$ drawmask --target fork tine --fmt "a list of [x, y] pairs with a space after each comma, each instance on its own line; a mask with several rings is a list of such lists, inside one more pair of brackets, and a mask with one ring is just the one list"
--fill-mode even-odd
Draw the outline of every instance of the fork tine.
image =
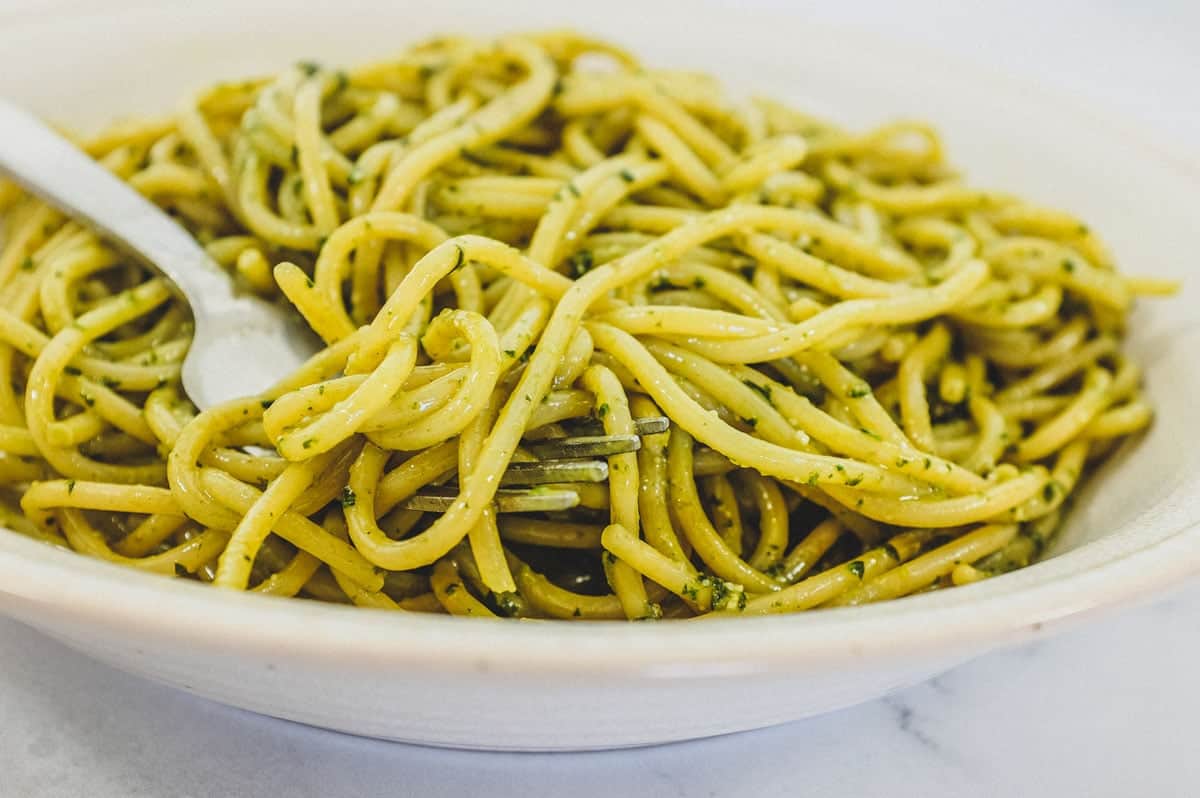
[[529, 462], [511, 463], [502, 476], [500, 484], [506, 487], [571, 482], [601, 482], [608, 478], [609, 471], [607, 462], [600, 460], [551, 460], [543, 462]]
[[[532, 512], [546, 512], [570, 509], [579, 505], [580, 499], [578, 493], [565, 489], [549, 489], [539, 488], [532, 490], [511, 490], [501, 489], [496, 492], [494, 499], [497, 511], [503, 513]], [[402, 504], [406, 509], [442, 513], [448, 511], [458, 497], [458, 488], [437, 487], [424, 489], [405, 500]]]
[[[669, 427], [669, 419], [663, 416], [651, 416], [634, 419], [635, 435], [644, 436], [665, 432]], [[570, 422], [571, 430], [579, 435], [583, 435], [599, 437], [604, 435], [603, 425], [595, 419]]]
[[540, 459], [553, 460], [594, 457], [604, 457], [638, 451], [641, 445], [641, 438], [635, 434], [600, 436], [581, 436], [541, 441], [528, 444], [526, 448], [529, 452]]
[[634, 424], [638, 435], [645, 436], [665, 432], [669, 427], [670, 423], [668, 418], [664, 416], [653, 416], [635, 419]]

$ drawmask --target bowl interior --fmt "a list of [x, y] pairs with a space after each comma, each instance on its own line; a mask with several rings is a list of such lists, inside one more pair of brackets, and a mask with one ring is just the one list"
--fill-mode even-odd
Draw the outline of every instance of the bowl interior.
[[[696, 68], [719, 75], [737, 92], [767, 94], [822, 113], [851, 126], [864, 127], [901, 116], [931, 120], [946, 136], [949, 154], [975, 184], [1006, 190], [1078, 213], [1109, 242], [1123, 270], [1133, 273], [1185, 279], [1200, 214], [1193, 200], [1198, 168], [1158, 151], [1154, 143], [1060, 99], [979, 71], [950, 69], [944, 60], [836, 30], [810, 29], [800, 15], [732, 11], [714, 3], [637, 5], [619, 2], [590, 7], [552, 3], [372, 3], [353, 0], [297, 12], [294, 4], [270, 0], [248, 3], [220, 0], [201, 4], [110, 4], [102, 11], [32, 15], [0, 31], [7, 67], [0, 75], [0, 93], [74, 128], [91, 129], [115, 117], [168, 111], [182, 94], [213, 82], [267, 72], [304, 57], [351, 65], [387, 55], [402, 45], [432, 33], [461, 30], [488, 32], [569, 25], [617, 40], [654, 65]], [[1061, 555], [1120, 532], [1138, 518], [1142, 523], [1177, 504], [1200, 468], [1191, 403], [1200, 392], [1200, 370], [1195, 369], [1197, 280], [1191, 279], [1176, 299], [1142, 302], [1132, 320], [1128, 350], [1145, 368], [1149, 391], [1159, 413], [1155, 426], [1134, 445], [1127, 446], [1090, 482], [1051, 553]], [[686, 36], [677, 29], [682, 19], [690, 20]]]

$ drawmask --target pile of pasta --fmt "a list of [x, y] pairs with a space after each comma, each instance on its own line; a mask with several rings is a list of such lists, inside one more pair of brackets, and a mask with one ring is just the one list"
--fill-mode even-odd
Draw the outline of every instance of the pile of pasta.
[[[85, 144], [90, 154], [181, 222], [244, 289], [290, 303], [326, 345], [303, 368], [265, 393], [197, 412], [178, 379], [193, 331], [188, 308], [162, 277], [102, 243], [91, 231], [9, 185], [0, 186], [4, 226], [0, 271], [0, 522], [17, 532], [133, 568], [235, 589], [398, 610], [522, 618], [643, 619], [754, 615], [858, 604], [977, 581], [1031, 563], [1060, 525], [1066, 504], [1089, 468], [1152, 419], [1137, 366], [1121, 352], [1124, 323], [1135, 294], [1169, 293], [1170, 284], [1120, 275], [1098, 237], [1074, 216], [962, 183], [929, 125], [904, 121], [857, 134], [767, 99], [732, 99], [707, 75], [646, 69], [618, 47], [569, 32], [498, 38], [442, 37], [352, 72], [303, 62], [274, 77], [218, 85], [190, 98], [168, 119], [121, 124]], [[580, 495], [575, 509], [500, 513], [498, 479], [510, 463], [531, 460], [528, 443], [584, 429], [630, 435], [639, 417], [669, 417], [669, 431], [643, 436], [641, 450], [610, 456], [607, 482], [559, 486]], [[445, 513], [420, 512], [405, 502], [432, 485], [452, 492]]]

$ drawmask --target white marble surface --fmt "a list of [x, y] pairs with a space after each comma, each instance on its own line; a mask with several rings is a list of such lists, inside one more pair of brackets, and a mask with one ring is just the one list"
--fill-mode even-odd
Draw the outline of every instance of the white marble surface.
[[[871, 704], [761, 732], [641, 750], [597, 754], [515, 755], [439, 751], [352, 738], [246, 714], [115, 672], [11, 622], [0, 621], [0, 798], [277, 795], [282, 796], [573, 796], [877, 795], [966, 796], [1189, 796], [1200, 794], [1200, 769], [1193, 718], [1200, 717], [1200, 638], [1200, 582], [1146, 605], [1111, 614], [1045, 643], [987, 656], [929, 683]], [[1128, 114], [1200, 160], [1200, 3], [1180, 2], [941, 3], [920, 1], [811, 5], [812, 16], [914, 40], [1035, 79]], [[31, 14], [79, 4], [70, 0], [0, 0], [0, 14]]]

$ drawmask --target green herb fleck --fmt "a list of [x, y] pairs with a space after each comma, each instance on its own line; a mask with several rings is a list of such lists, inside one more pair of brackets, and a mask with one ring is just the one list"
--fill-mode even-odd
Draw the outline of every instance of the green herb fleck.
[[571, 274], [576, 278], [581, 277], [593, 268], [594, 264], [594, 256], [591, 250], [586, 249], [582, 249], [570, 256], [567, 262], [570, 268]]
[[71, 495], [76, 485], [76, 480], [70, 479], [66, 482], [68, 495]]
[[493, 600], [499, 613], [506, 617], [513, 617], [519, 614], [521, 608], [521, 604], [520, 600], [516, 594], [509, 591], [497, 594], [493, 592], [492, 596]]
[[848, 570], [856, 576], [860, 580], [864, 579], [865, 569], [865, 564], [860, 560], [855, 560], [847, 565]]
[[606, 403], [602, 403], [597, 410], [598, 417], [602, 419], [605, 418], [609, 411], [609, 405]]
[[82, 370], [74, 366], [69, 365], [64, 368], [64, 373], [73, 376], [78, 376], [82, 374]]
[[304, 440], [302, 444], [302, 448], [307, 449], [311, 448], [311, 446], [317, 441], [313, 437], [308, 439]]
[[757, 383], [751, 380], [742, 380], [744, 385], [760, 394], [769, 404], [771, 401], [772, 390], [770, 386]]
[[639, 616], [636, 620], [659, 620], [663, 617], [663, 613], [661, 605], [655, 602], [647, 601], [643, 615]]
[[628, 169], [622, 169], [619, 173], [619, 175], [625, 182], [630, 183], [635, 182], [636, 176]]
[[348, 485], [342, 490], [340, 499], [342, 507], [347, 508], [355, 506], [357, 499], [355, 491]]
[[29, 271], [34, 269], [34, 262], [32, 257], [26, 257], [21, 263], [20, 267], [22, 270]]

